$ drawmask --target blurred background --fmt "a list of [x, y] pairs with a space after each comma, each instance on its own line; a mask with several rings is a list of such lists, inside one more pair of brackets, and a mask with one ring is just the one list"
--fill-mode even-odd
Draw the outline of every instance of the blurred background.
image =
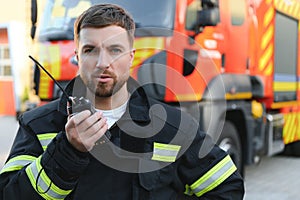
[[[20, 106], [20, 100], [28, 98], [29, 93], [22, 91], [25, 90], [30, 90], [30, 76], [32, 64], [30, 66], [30, 61], [27, 56], [32, 52], [32, 40], [30, 36], [31, 26], [31, 1], [27, 0], [23, 1], [13, 0], [8, 1], [0, 0], [2, 6], [0, 8], [0, 98], [0, 115], [16, 116], [16, 107]], [[44, 2], [43, 0], [39, 0], [39, 12], [43, 11]]]

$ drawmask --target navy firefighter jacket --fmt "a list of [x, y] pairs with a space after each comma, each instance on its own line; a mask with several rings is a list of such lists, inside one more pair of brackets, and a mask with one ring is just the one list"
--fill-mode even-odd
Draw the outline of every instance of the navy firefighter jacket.
[[[107, 143], [97, 145], [89, 152], [79, 152], [68, 143], [64, 128], [67, 121], [67, 99], [64, 95], [59, 99], [25, 113], [19, 118], [19, 128], [9, 156], [0, 173], [0, 200], [71, 199], [129, 200], [209, 199], [223, 199], [242, 200], [244, 193], [244, 183], [229, 155], [214, 144], [209, 136], [199, 130], [198, 123], [189, 115], [175, 108], [149, 98], [144, 91], [131, 77], [128, 82], [128, 89], [131, 94], [125, 113], [109, 130], [111, 137]], [[68, 84], [66, 91], [73, 96], [84, 96], [86, 89], [78, 76]]]

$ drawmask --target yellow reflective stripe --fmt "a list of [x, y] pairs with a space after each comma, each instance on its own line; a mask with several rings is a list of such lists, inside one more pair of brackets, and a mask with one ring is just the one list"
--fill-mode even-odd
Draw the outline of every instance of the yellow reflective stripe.
[[184, 193], [185, 195], [192, 196], [194, 194], [189, 185], [186, 185], [185, 188], [186, 189]]
[[182, 146], [170, 144], [165, 144], [154, 142], [154, 144], [152, 160], [154, 160], [166, 162], [173, 162], [175, 161], [179, 151], [181, 147]]
[[238, 92], [234, 94], [228, 93], [225, 94], [225, 98], [228, 100], [239, 99], [247, 99], [252, 98], [252, 93], [250, 92]]
[[25, 166], [33, 162], [36, 158], [36, 157], [28, 155], [21, 155], [14, 157], [7, 162], [3, 167], [0, 173], [1, 174], [7, 172], [16, 171], [21, 169]]
[[177, 157], [171, 156], [164, 156], [156, 155], [154, 154], [152, 158], [152, 160], [154, 160], [166, 162], [175, 162], [176, 158]]
[[48, 145], [52, 140], [55, 136], [56, 138], [57, 133], [44, 133], [42, 134], [38, 134], [37, 136], [39, 140], [44, 151], [45, 151]]
[[196, 196], [200, 197], [201, 196], [205, 193], [212, 190], [218, 186], [219, 185], [232, 174], [236, 171], [236, 167], [231, 159], [229, 155], [227, 155], [227, 156], [205, 174], [203, 176], [190, 186], [190, 188]]
[[46, 133], [42, 134], [39, 134], [37, 135], [40, 140], [54, 139], [53, 138], [58, 134], [56, 133]]
[[161, 149], [173, 151], [179, 151], [181, 147], [182, 146], [170, 144], [166, 144], [154, 142], [154, 148], [159, 149]]
[[52, 199], [56, 200], [60, 199], [64, 199], [72, 190], [64, 190], [55, 185], [47, 175], [45, 171], [43, 169], [40, 162], [41, 162], [41, 155], [38, 159], [27, 167], [25, 171], [30, 181], [32, 186], [36, 191], [39, 195], [46, 199]]
[[295, 82], [282, 82], [276, 81], [273, 83], [273, 87], [274, 91], [284, 92], [295, 91], [297, 90], [297, 83]]
[[178, 102], [183, 101], [196, 101], [194, 100], [199, 101], [202, 99], [202, 94], [194, 93], [190, 94], [176, 94], [176, 99]]
[[49, 54], [51, 65], [50, 63], [51, 69], [51, 71], [50, 69], [52, 76], [56, 79], [61, 79], [61, 56], [60, 49], [59, 45], [49, 45]]

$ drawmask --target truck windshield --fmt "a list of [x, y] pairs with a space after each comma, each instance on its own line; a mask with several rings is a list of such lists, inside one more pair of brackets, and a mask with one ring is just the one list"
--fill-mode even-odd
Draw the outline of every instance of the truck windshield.
[[[52, 41], [59, 40], [73, 40], [73, 25], [76, 17], [93, 4], [104, 3], [110, 3], [117, 4], [123, 7], [131, 13], [136, 23], [137, 30], [136, 33], [137, 36], [159, 36], [172, 33], [174, 22], [175, 8], [176, 4], [175, 0], [125, 0], [127, 1], [121, 0], [48, 0], [48, 1], [43, 12], [42, 20], [40, 26], [39, 39], [42, 40]], [[169, 31], [151, 31], [151, 28], [165, 29]]]

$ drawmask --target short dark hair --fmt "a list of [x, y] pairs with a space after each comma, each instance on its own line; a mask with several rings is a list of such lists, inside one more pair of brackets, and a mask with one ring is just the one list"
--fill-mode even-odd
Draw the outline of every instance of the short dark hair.
[[76, 20], [74, 24], [74, 40], [77, 45], [79, 41], [79, 36], [81, 29], [88, 27], [95, 28], [99, 28], [106, 27], [111, 25], [115, 25], [119, 26], [123, 28], [127, 31], [129, 40], [131, 47], [133, 44], [135, 27], [135, 23], [131, 15], [131, 14], [121, 7], [117, 5], [113, 4], [97, 4], [92, 6], [81, 14]]

